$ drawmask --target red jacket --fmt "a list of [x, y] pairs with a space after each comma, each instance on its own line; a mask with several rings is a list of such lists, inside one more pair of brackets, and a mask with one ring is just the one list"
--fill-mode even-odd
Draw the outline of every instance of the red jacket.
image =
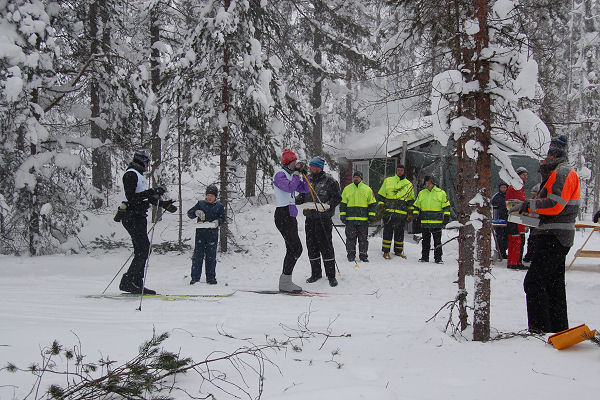
[[[506, 192], [506, 199], [507, 203], [510, 200], [516, 199], [524, 202], [526, 199], [524, 186], [520, 189], [519, 190], [515, 189], [512, 185], [510, 186], [509, 186]], [[509, 230], [509, 234], [517, 234], [524, 233], [525, 231], [525, 226], [519, 224], [518, 227], [517, 232], [510, 232], [510, 227]]]

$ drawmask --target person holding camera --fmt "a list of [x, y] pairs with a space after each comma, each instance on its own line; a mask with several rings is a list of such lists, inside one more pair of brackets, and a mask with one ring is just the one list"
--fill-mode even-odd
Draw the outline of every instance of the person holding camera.
[[150, 167], [151, 156], [148, 150], [143, 149], [135, 151], [133, 159], [122, 178], [122, 188], [123, 194], [122, 203], [117, 216], [131, 237], [134, 249], [134, 257], [126, 273], [124, 273], [120, 282], [119, 289], [125, 292], [152, 295], [157, 293], [153, 290], [143, 287], [146, 262], [150, 252], [150, 243], [147, 232], [147, 210], [152, 205], [158, 206], [172, 213], [177, 212], [177, 207], [173, 204], [175, 200], [160, 200], [167, 191], [165, 187], [148, 188], [148, 181], [144, 174]]
[[217, 200], [218, 190], [215, 185], [209, 185], [206, 189], [205, 200], [201, 200], [186, 213], [190, 219], [196, 218], [198, 223], [195, 236], [195, 246], [192, 260], [191, 277], [190, 286], [196, 283], [201, 279], [203, 261], [205, 265], [206, 282], [212, 285], [217, 284], [216, 275], [216, 257], [219, 231], [218, 228], [226, 222], [226, 215], [224, 206]]
[[308, 183], [302, 178], [306, 173], [306, 166], [302, 163], [297, 161], [297, 156], [291, 150], [285, 149], [281, 157], [282, 169], [275, 173], [273, 179], [273, 183], [276, 206], [274, 217], [275, 225], [285, 240], [286, 252], [283, 263], [283, 270], [279, 280], [279, 290], [283, 292], [301, 292], [302, 288], [291, 281], [293, 270], [298, 259], [302, 253], [302, 245], [298, 233], [298, 227], [296, 218], [298, 214], [298, 210], [295, 204], [295, 193], [309, 193], [309, 188]]

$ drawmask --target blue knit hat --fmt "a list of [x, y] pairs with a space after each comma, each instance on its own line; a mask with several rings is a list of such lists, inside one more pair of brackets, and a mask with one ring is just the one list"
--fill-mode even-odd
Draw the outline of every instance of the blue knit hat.
[[548, 152], [548, 156], [554, 156], [557, 158], [566, 158], [567, 156], [568, 140], [568, 136], [564, 135], [559, 136], [551, 139], [550, 146]]
[[321, 157], [319, 156], [315, 156], [317, 157], [313, 157], [309, 163], [309, 166], [314, 166], [324, 169], [325, 160]]

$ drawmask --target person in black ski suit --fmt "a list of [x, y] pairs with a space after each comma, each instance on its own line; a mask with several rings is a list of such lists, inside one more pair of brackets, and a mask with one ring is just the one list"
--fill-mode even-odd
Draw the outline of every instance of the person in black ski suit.
[[[506, 206], [506, 192], [509, 186], [504, 182], [499, 182], [499, 190], [492, 198], [491, 202], [493, 209], [493, 220], [502, 220], [507, 221], [508, 217], [508, 212]], [[508, 240], [508, 232], [506, 226], [499, 226], [494, 228], [501, 256], [503, 259], [507, 259]]]
[[206, 274], [206, 282], [209, 284], [217, 284], [216, 275], [216, 257], [219, 231], [218, 227], [226, 223], [226, 216], [224, 206], [217, 200], [218, 190], [215, 185], [209, 185], [206, 189], [206, 199], [197, 202], [195, 206], [188, 210], [187, 214], [190, 219], [197, 218], [198, 225], [195, 236], [195, 246], [192, 261], [191, 278], [190, 285], [197, 283], [201, 277], [203, 260], [205, 264]]
[[149, 150], [136, 150], [133, 158], [122, 178], [123, 199], [120, 209], [122, 213], [122, 224], [131, 237], [134, 249], [134, 257], [127, 272], [122, 277], [119, 287], [121, 291], [139, 294], [157, 294], [154, 290], [148, 289], [143, 287], [145, 268], [150, 249], [150, 244], [147, 232], [147, 210], [152, 205], [157, 205], [172, 213], [177, 212], [177, 207], [173, 204], [174, 200], [163, 201], [159, 199], [166, 191], [165, 187], [148, 188], [148, 182], [143, 174], [149, 169], [151, 157]]
[[[332, 218], [335, 212], [335, 208], [341, 201], [340, 187], [337, 181], [330, 175], [323, 171], [325, 160], [320, 157], [314, 157], [309, 164], [310, 175], [307, 177], [315, 193], [301, 193], [296, 198], [296, 204], [313, 203], [314, 209], [305, 208], [302, 213], [306, 217], [305, 224], [306, 243], [311, 269], [311, 275], [306, 281], [311, 284], [322, 278], [321, 258], [322, 258], [326, 275], [329, 281], [330, 286], [335, 287], [338, 283], [335, 276], [335, 255], [332, 240], [332, 231], [333, 225]], [[323, 203], [327, 209], [321, 209], [321, 203]]]

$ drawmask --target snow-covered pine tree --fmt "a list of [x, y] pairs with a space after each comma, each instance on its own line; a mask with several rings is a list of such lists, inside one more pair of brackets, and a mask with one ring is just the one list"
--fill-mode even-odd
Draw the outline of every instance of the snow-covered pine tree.
[[0, 11], [3, 29], [0, 77], [2, 117], [1, 142], [2, 161], [1, 170], [3, 184], [1, 190], [3, 201], [2, 252], [21, 254], [27, 252], [32, 255], [48, 253], [59, 249], [74, 249], [78, 247], [75, 239], [71, 237], [81, 226], [80, 200], [86, 197], [86, 183], [80, 172], [82, 150], [98, 147], [99, 142], [88, 137], [71, 137], [44, 125], [53, 118], [48, 109], [58, 93], [70, 90], [62, 84], [55, 68], [55, 62], [61, 51], [50, 20], [61, 13], [57, 3], [46, 4], [36, 0], [22, 0], [1, 4]]

